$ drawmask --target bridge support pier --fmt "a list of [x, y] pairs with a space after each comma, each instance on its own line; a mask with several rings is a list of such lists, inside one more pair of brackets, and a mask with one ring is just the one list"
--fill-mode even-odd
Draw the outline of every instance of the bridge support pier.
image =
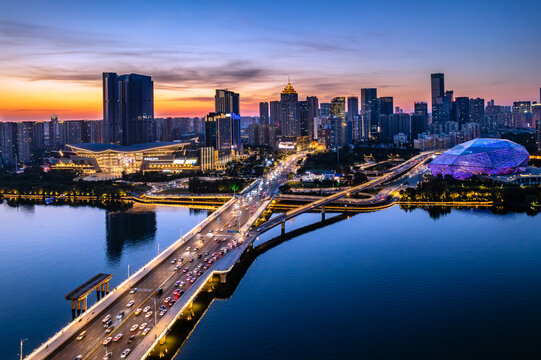
[[71, 301], [72, 305], [72, 319], [75, 319], [76, 317], [76, 305], [75, 300], [73, 300]]
[[84, 313], [87, 309], [86, 300], [88, 299], [85, 297], [82, 301], [82, 313]]
[[81, 304], [79, 300], [77, 300], [77, 316], [79, 316], [81, 312]]
[[323, 221], [325, 221], [325, 205], [323, 205], [321, 209], [322, 222]]
[[285, 235], [285, 222], [282, 222], [281, 225], [281, 234], [282, 236]]
[[106, 294], [108, 294], [110, 292], [109, 287], [109, 282], [108, 280], [105, 284], [106, 288]]
[[225, 273], [221, 273], [220, 276], [220, 283], [225, 284], [227, 280], [227, 274]]

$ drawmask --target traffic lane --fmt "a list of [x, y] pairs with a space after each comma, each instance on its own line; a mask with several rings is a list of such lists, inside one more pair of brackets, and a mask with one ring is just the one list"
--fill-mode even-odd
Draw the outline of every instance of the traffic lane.
[[[104, 333], [101, 321], [102, 318], [111, 312], [111, 316], [116, 316], [116, 314], [124, 309], [126, 303], [129, 302], [129, 292], [127, 292], [120, 296], [114, 303], [99, 314], [98, 314], [80, 331], [87, 330], [88, 335], [88, 339], [94, 339], [93, 343], [97, 342], [94, 340], [102, 338], [105, 339], [103, 336]], [[48, 358], [55, 358], [71, 360], [81, 352], [88, 352], [88, 347], [81, 348], [80, 344], [83, 343], [75, 340], [76, 336], [81, 332], [71, 338], [68, 342], [63, 345], [61, 354]], [[163, 278], [164, 272], [162, 268], [165, 264], [169, 264], [173, 256], [177, 256], [176, 252], [160, 264], [151, 272], [135, 285], [135, 287], [142, 288], [150, 287], [162, 278]], [[230, 218], [227, 214], [231, 212], [229, 209], [221, 215], [225, 223]], [[188, 243], [194, 242], [196, 235], [189, 238], [183, 245], [188, 245]], [[202, 229], [204, 230], [208, 230], [214, 226], [212, 221]], [[158, 290], [156, 286], [152, 291]], [[62, 350], [64, 349], [68, 350], [65, 352]], [[84, 343], [88, 343], [87, 339]]]

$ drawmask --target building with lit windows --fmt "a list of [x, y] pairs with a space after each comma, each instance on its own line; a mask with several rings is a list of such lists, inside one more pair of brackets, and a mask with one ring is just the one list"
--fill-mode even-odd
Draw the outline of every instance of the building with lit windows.
[[199, 170], [201, 166], [201, 151], [197, 149], [191, 149], [189, 143], [172, 143], [158, 142], [156, 143], [148, 143], [125, 146], [108, 144], [87, 143], [67, 145], [67, 151], [60, 151], [58, 156], [50, 166], [51, 170], [60, 169], [68, 169], [81, 171], [88, 174], [113, 174], [118, 175], [126, 173], [157, 171], [162, 172], [177, 172], [189, 170]]

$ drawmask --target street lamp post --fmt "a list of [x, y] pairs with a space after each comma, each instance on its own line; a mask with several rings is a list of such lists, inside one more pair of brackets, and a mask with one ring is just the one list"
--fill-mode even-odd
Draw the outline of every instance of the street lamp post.
[[23, 360], [23, 345], [24, 341], [28, 340], [28, 338], [27, 338], [22, 339], [21, 337], [20, 342], [20, 360]]

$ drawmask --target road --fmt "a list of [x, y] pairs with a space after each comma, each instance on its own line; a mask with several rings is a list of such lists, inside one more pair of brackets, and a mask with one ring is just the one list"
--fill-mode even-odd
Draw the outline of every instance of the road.
[[[124, 349], [134, 349], [143, 338], [143, 330], [147, 328], [152, 329], [160, 320], [160, 306], [170, 309], [170, 303], [165, 301], [166, 297], [178, 301], [183, 301], [183, 295], [177, 296], [172, 293], [178, 289], [182, 291], [188, 290], [194, 281], [203, 274], [210, 265], [220, 260], [224, 253], [237, 246], [235, 238], [239, 238], [238, 230], [246, 223], [261, 200], [272, 195], [276, 189], [286, 178], [288, 173], [293, 170], [300, 155], [295, 155], [290, 157], [275, 169], [260, 180], [252, 191], [235, 197], [234, 203], [217, 218], [203, 227], [199, 233], [190, 237], [176, 250], [160, 263], [148, 274], [133, 286], [134, 292], [126, 290], [109, 306], [89, 319], [84, 327], [47, 356], [38, 358], [65, 360], [72, 360], [80, 355], [81, 359], [90, 360], [103, 359], [107, 352], [112, 353], [110, 359], [119, 359]], [[114, 329], [107, 335], [102, 321], [107, 315], [111, 316]], [[114, 338], [120, 334], [123, 336], [117, 341], [111, 340], [106, 346], [102, 342], [109, 337]], [[80, 341], [76, 337], [84, 331], [85, 335]], [[179, 281], [185, 282], [182, 286], [174, 286]], [[135, 314], [137, 309], [144, 309], [137, 315]], [[157, 289], [162, 289], [162, 293], [157, 295]], [[122, 311], [124, 316], [117, 317]], [[190, 272], [193, 277], [187, 277]], [[127, 305], [133, 301], [133, 306]], [[137, 324], [137, 329], [131, 330]], [[174, 269], [178, 266], [179, 270]]]

